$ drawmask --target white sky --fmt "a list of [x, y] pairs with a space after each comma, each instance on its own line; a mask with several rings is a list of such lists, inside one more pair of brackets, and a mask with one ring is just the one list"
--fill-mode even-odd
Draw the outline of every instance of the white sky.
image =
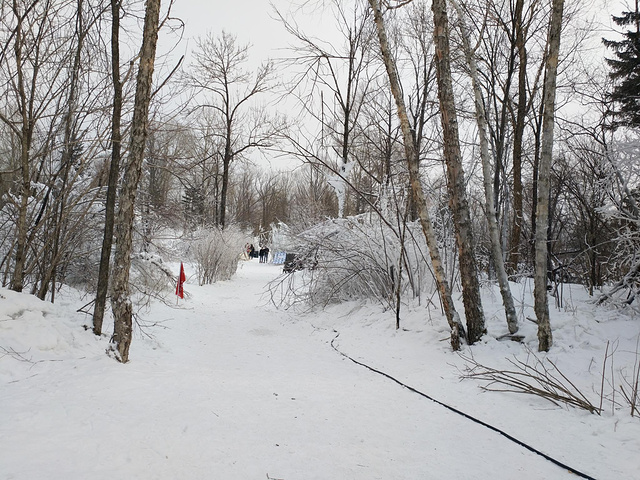
[[[274, 6], [287, 17], [293, 16], [306, 32], [323, 39], [331, 38], [331, 32], [335, 30], [334, 19], [329, 7], [318, 7], [324, 0], [231, 0], [223, 1], [201, 0], [175, 0], [172, 12], [172, 17], [180, 18], [185, 24], [183, 39], [175, 48], [176, 36], [161, 35], [159, 50], [166, 51], [172, 44], [176, 58], [185, 53], [187, 66], [190, 60], [189, 53], [195, 47], [196, 39], [210, 33], [217, 37], [224, 30], [236, 36], [240, 44], [248, 43], [252, 45], [249, 55], [251, 64], [257, 65], [268, 58], [276, 59], [288, 56], [287, 48], [293, 41], [292, 36], [287, 33], [281, 23], [275, 19]], [[606, 54], [601, 42], [602, 37], [615, 38], [612, 28], [611, 15], [630, 9], [635, 0], [565, 0], [583, 8], [586, 17], [591, 16], [600, 26], [592, 33], [594, 48], [591, 53], [598, 56]], [[300, 3], [310, 3], [304, 10], [300, 10]], [[171, 60], [170, 69], [176, 62]], [[165, 8], [168, 0], [164, 0]]]
[[296, 2], [289, 0], [237, 0], [218, 2], [207, 0], [176, 0], [173, 10], [173, 16], [180, 18], [185, 22], [185, 30], [182, 51], [193, 48], [196, 38], [210, 33], [217, 36], [224, 30], [237, 36], [240, 43], [248, 43], [252, 44], [251, 55], [256, 61], [260, 61], [282, 55], [278, 50], [286, 47], [290, 37], [285, 31], [280, 22], [274, 19], [273, 10], [270, 4], [275, 5], [281, 12], [285, 13], [295, 6]]
[[[184, 38], [175, 52], [180, 55], [187, 52], [194, 47], [196, 38], [210, 33], [217, 36], [224, 30], [237, 36], [239, 43], [250, 43], [252, 47], [250, 53], [251, 61], [257, 64], [268, 58], [287, 56], [285, 50], [291, 39], [280, 22], [274, 19], [273, 6], [286, 15], [294, 11], [296, 20], [304, 25], [305, 31], [312, 30], [316, 35], [326, 38], [328, 32], [334, 28], [332, 15], [327, 12], [323, 19], [322, 8], [312, 8], [322, 3], [320, 0], [229, 0], [220, 2], [209, 0], [175, 0], [171, 16], [182, 19], [185, 23]], [[630, 9], [635, 0], [566, 0], [584, 5], [586, 14], [591, 12], [601, 27], [594, 35], [598, 41], [603, 36], [610, 36], [612, 27], [611, 14], [620, 14], [623, 10]], [[175, 43], [176, 38], [161, 37], [161, 44]], [[300, 4], [305, 2], [312, 5], [303, 11], [296, 11]]]

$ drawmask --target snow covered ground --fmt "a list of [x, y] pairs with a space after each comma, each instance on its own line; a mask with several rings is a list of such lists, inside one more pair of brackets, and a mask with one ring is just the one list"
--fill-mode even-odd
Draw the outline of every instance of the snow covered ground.
[[[538, 397], [482, 391], [477, 381], [459, 378], [466, 362], [448, 348], [446, 324], [438, 312], [414, 305], [403, 309], [402, 330], [395, 331], [393, 312], [381, 312], [379, 305], [350, 304], [307, 315], [277, 310], [264, 299], [264, 285], [280, 273], [279, 267], [246, 261], [232, 281], [200, 287], [187, 282], [188, 298], [176, 306], [157, 302], [139, 316], [144, 326], [133, 341], [129, 364], [123, 365], [105, 355], [109, 333], [99, 339], [81, 327], [91, 319], [75, 310], [90, 300], [72, 291], [62, 292], [54, 306], [27, 295], [0, 289], [0, 480], [77, 479], [305, 479], [493, 479], [570, 479], [578, 477], [518, 444], [350, 360], [337, 351], [387, 374], [407, 385], [499, 429], [572, 468], [599, 480], [640, 478], [640, 419], [629, 417], [629, 409], [606, 400], [602, 416], [558, 406]], [[588, 303], [581, 287], [565, 288], [563, 309], [551, 308], [555, 344], [548, 357], [598, 406], [606, 340], [617, 350], [606, 366], [605, 395], [611, 396], [611, 385], [632, 374], [640, 328], [639, 318]], [[508, 358], [526, 359], [527, 351], [520, 343], [495, 339], [505, 333], [498, 294], [487, 291], [484, 299], [489, 333], [481, 343], [462, 353], [490, 366], [506, 366]], [[523, 315], [533, 317], [528, 284], [516, 293]], [[525, 321], [522, 328], [526, 344], [536, 351], [535, 324]]]

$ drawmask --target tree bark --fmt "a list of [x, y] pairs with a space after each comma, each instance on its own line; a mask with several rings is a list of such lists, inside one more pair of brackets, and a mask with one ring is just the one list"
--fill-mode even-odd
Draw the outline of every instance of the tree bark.
[[112, 306], [114, 317], [114, 332], [112, 340], [112, 348], [118, 360], [125, 364], [128, 360], [129, 349], [132, 338], [132, 305], [130, 297], [129, 281], [132, 247], [132, 238], [136, 193], [141, 174], [148, 123], [148, 114], [152, 91], [152, 82], [159, 25], [160, 0], [147, 0], [146, 4], [142, 46], [140, 54], [140, 62], [136, 84], [136, 90], [132, 122], [130, 146], [123, 184], [121, 189], [116, 232], [116, 250], [114, 260]]
[[549, 30], [548, 41], [548, 51], [543, 102], [544, 108], [542, 132], [542, 141], [538, 177], [538, 188], [536, 218], [535, 247], [535, 269], [534, 304], [538, 325], [538, 351], [548, 351], [552, 345], [552, 334], [550, 325], [547, 290], [548, 223], [549, 213], [550, 172], [552, 159], [554, 135], [554, 123], [557, 71], [559, 56], [564, 0], [553, 0], [552, 13]]
[[436, 282], [447, 320], [451, 329], [451, 345], [454, 350], [458, 350], [460, 346], [460, 336], [466, 337], [465, 331], [455, 308], [442, 263], [435, 234], [428, 210], [420, 178], [417, 153], [407, 114], [395, 61], [391, 55], [389, 47], [379, 0], [368, 0], [372, 8], [382, 55], [395, 101], [403, 135], [403, 141], [409, 172], [411, 190], [428, 247], [433, 268]]
[[14, 269], [11, 285], [11, 289], [17, 292], [21, 292], [24, 286], [24, 271], [27, 241], [27, 212], [31, 186], [30, 179], [30, 150], [33, 125], [30, 108], [31, 103], [27, 98], [23, 68], [23, 14], [19, 12], [16, 0], [13, 0], [13, 12], [17, 22], [15, 33], [14, 55], [15, 54], [18, 96], [21, 125], [19, 136], [20, 140], [20, 161], [21, 179], [20, 200], [16, 231], [16, 249]]
[[226, 225], [226, 208], [230, 170], [230, 166], [233, 159], [233, 154], [231, 142], [232, 128], [232, 113], [230, 112], [228, 107], [230, 100], [227, 96], [226, 101], [227, 106], [226, 111], [226, 117], [227, 121], [225, 139], [225, 146], [223, 160], [223, 169], [220, 201], [219, 224], [221, 229], [224, 229]]
[[67, 109], [64, 122], [63, 152], [61, 158], [62, 181], [59, 196], [54, 206], [53, 225], [53, 238], [50, 247], [51, 259], [41, 281], [38, 297], [44, 301], [50, 283], [51, 291], [51, 302], [54, 303], [56, 289], [57, 273], [60, 261], [61, 241], [66, 228], [64, 216], [67, 211], [67, 200], [70, 193], [68, 189], [69, 177], [76, 150], [76, 136], [74, 130], [74, 123], [77, 113], [77, 101], [84, 40], [87, 33], [84, 23], [84, 0], [76, 0], [76, 30], [77, 42], [68, 90]]
[[111, 63], [113, 90], [112, 122], [111, 127], [111, 159], [110, 163], [105, 211], [105, 225], [101, 253], [98, 277], [98, 282], [93, 317], [93, 331], [95, 335], [101, 335], [108, 290], [110, 261], [113, 241], [115, 207], [121, 156], [121, 128], [122, 94], [122, 85], [120, 73], [119, 37], [121, 0], [111, 0], [112, 23], [111, 44]]
[[451, 74], [448, 19], [445, 0], [433, 0], [435, 59], [442, 127], [444, 156], [447, 167], [447, 186], [449, 197], [449, 203], [453, 216], [456, 233], [464, 305], [469, 343], [472, 344], [479, 340], [486, 331], [479, 287], [478, 276], [475, 259], [472, 226], [466, 194], [465, 181], [460, 148], [458, 127]]
[[514, 134], [513, 159], [513, 221], [509, 245], [509, 266], [512, 273], [517, 273], [520, 254], [520, 242], [523, 218], [522, 158], [522, 144], [525, 125], [525, 117], [527, 110], [526, 100], [527, 56], [525, 44], [523, 20], [523, 8], [524, 0], [516, 0], [515, 17], [516, 47], [518, 51], [519, 59], [518, 92], [518, 101]]
[[497, 217], [494, 200], [487, 129], [487, 122], [478, 75], [477, 65], [469, 41], [469, 33], [462, 10], [456, 0], [450, 0], [457, 12], [465, 56], [469, 67], [474, 93], [475, 105], [480, 144], [480, 153], [482, 165], [484, 185], [486, 214], [489, 228], [490, 240], [492, 257], [505, 310], [506, 320], [509, 331], [512, 335], [518, 331], [517, 315], [506, 272], [500, 238], [500, 231], [497, 221]]

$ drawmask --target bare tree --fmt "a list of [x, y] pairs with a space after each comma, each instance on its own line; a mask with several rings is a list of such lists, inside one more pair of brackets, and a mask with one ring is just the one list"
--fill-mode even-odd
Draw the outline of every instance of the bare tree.
[[470, 18], [479, 19], [468, 27], [478, 33], [477, 56], [479, 80], [483, 92], [489, 139], [490, 154], [492, 154], [494, 203], [502, 234], [501, 242], [506, 253], [506, 269], [509, 274], [518, 274], [522, 250], [521, 239], [525, 217], [524, 210], [525, 180], [528, 173], [527, 162], [533, 155], [532, 138], [528, 133], [528, 129], [535, 130], [535, 124], [530, 117], [534, 107], [534, 102], [539, 100], [544, 59], [544, 38], [547, 21], [547, 2], [536, 0], [523, 1], [472, 0], [464, 2], [465, 10]]
[[111, 0], [112, 27], [111, 32], [111, 71], [113, 90], [113, 97], [111, 131], [111, 160], [109, 166], [104, 231], [99, 268], [97, 289], [93, 317], [93, 333], [101, 336], [109, 282], [109, 265], [112, 248], [115, 214], [115, 208], [121, 157], [121, 115], [123, 103], [123, 89], [120, 72], [120, 22], [121, 0]]
[[261, 172], [254, 185], [257, 194], [258, 206], [259, 204], [258, 212], [260, 216], [259, 224], [262, 229], [267, 228], [272, 224], [278, 221], [285, 222], [289, 221], [289, 215], [290, 191], [292, 184], [291, 179], [291, 175], [286, 172]]
[[147, 132], [149, 107], [152, 93], [152, 82], [159, 26], [160, 0], [147, 0], [145, 11], [142, 46], [140, 52], [140, 60], [136, 84], [136, 94], [131, 129], [131, 138], [124, 179], [121, 191], [116, 234], [116, 250], [114, 258], [112, 308], [114, 316], [114, 331], [112, 341], [112, 348], [118, 360], [125, 364], [128, 360], [130, 343], [132, 339], [132, 305], [130, 297], [129, 276], [131, 261], [133, 224], [136, 194], [141, 173]]
[[524, 0], [516, 0], [514, 15], [515, 45], [519, 57], [518, 72], [518, 91], [517, 110], [514, 128], [513, 153], [513, 220], [511, 233], [509, 241], [509, 262], [512, 272], [516, 272], [519, 260], [519, 250], [523, 219], [523, 197], [522, 174], [523, 140], [527, 110], [527, 93], [526, 89], [527, 77], [527, 67], [528, 57], [525, 42], [527, 34], [527, 28], [523, 20]]
[[465, 179], [460, 148], [458, 126], [451, 74], [448, 19], [446, 5], [446, 0], [433, 0], [435, 58], [443, 135], [444, 156], [447, 167], [447, 186], [449, 197], [449, 203], [454, 219], [458, 252], [468, 337], [470, 343], [477, 342], [486, 331], [479, 288], [478, 275], [474, 254], [474, 244], [471, 221], [466, 193]]
[[[400, 32], [401, 37], [399, 41], [405, 57], [407, 76], [411, 81], [408, 87], [407, 102], [410, 123], [413, 131], [420, 168], [424, 167], [425, 159], [431, 156], [435, 158], [440, 148], [440, 127], [438, 123], [439, 109], [437, 94], [433, 41], [433, 18], [430, 14], [427, 1], [414, 2], [406, 9], [405, 16], [400, 22], [402, 26]], [[410, 204], [410, 218], [417, 218], [415, 206]]]
[[322, 173], [314, 163], [308, 163], [305, 168], [301, 168], [294, 172], [294, 182], [291, 194], [290, 219], [293, 224], [297, 225], [299, 229], [303, 230], [316, 224], [328, 217], [332, 217], [336, 215], [337, 209], [337, 203], [335, 195], [325, 179]]
[[274, 84], [273, 77], [274, 71], [272, 62], [263, 63], [253, 73], [245, 69], [249, 58], [249, 45], [238, 44], [236, 37], [224, 31], [219, 38], [209, 35], [197, 41], [198, 50], [194, 54], [196, 63], [186, 77], [191, 86], [204, 93], [204, 101], [198, 107], [212, 110], [219, 127], [211, 133], [220, 139], [222, 170], [218, 219], [218, 223], [223, 229], [227, 223], [226, 216], [230, 169], [232, 163], [235, 159], [253, 149], [270, 146], [274, 143], [281, 124], [267, 117], [263, 108], [251, 108], [251, 104], [257, 97], [273, 88]]
[[216, 134], [219, 130], [215, 116], [209, 111], [204, 111], [198, 116], [195, 124], [191, 124], [182, 134], [182, 141], [183, 159], [176, 165], [178, 173], [177, 180], [182, 184], [183, 192], [183, 202], [186, 212], [185, 219], [190, 227], [208, 225], [220, 225], [220, 194], [222, 182], [222, 158], [223, 148], [221, 140]]
[[411, 188], [414, 200], [428, 247], [435, 276], [446, 317], [451, 329], [451, 344], [454, 351], [459, 348], [460, 335], [465, 336], [464, 330], [452, 300], [450, 288], [446, 278], [439, 251], [435, 234], [426, 203], [418, 169], [418, 157], [415, 147], [415, 143], [402, 93], [397, 67], [390, 51], [383, 19], [382, 5], [380, 0], [368, 0], [373, 12], [383, 60], [387, 71], [392, 92], [395, 99], [403, 136], [405, 152], [409, 170]]
[[20, 185], [16, 207], [15, 256], [11, 289], [19, 292], [24, 288], [29, 229], [29, 207], [35, 158], [40, 155], [45, 156], [50, 145], [44, 142], [45, 150], [34, 148], [34, 138], [42, 121], [56, 105], [55, 100], [60, 93], [60, 86], [55, 80], [61, 75], [63, 66], [54, 62], [45, 63], [45, 58], [53, 53], [56, 46], [49, 42], [55, 28], [60, 28], [58, 12], [50, 3], [27, 2], [13, 0], [9, 6], [9, 2], [1, 4], [3, 21], [7, 22], [6, 30], [8, 37], [0, 57], [0, 61], [6, 71], [7, 104], [0, 115], [0, 119], [7, 125], [18, 140], [19, 152]]
[[504, 263], [500, 239], [500, 234], [494, 200], [489, 151], [486, 116], [479, 81], [476, 60], [469, 41], [469, 31], [466, 26], [465, 16], [459, 4], [454, 0], [450, 0], [457, 12], [463, 45], [472, 81], [474, 96], [480, 144], [480, 152], [484, 184], [486, 213], [489, 229], [492, 258], [497, 274], [508, 326], [510, 334], [516, 333], [518, 329], [516, 312]]
[[535, 286], [534, 290], [535, 310], [538, 326], [539, 351], [548, 351], [552, 345], [552, 333], [550, 325], [547, 289], [547, 278], [548, 228], [550, 177], [553, 150], [556, 89], [564, 0], [553, 0], [552, 14], [549, 27], [548, 50], [544, 88], [544, 110], [541, 153], [538, 174], [538, 201], [536, 213], [535, 254]]
[[96, 145], [103, 128], [97, 120], [103, 82], [101, 75], [88, 75], [85, 60], [89, 53], [86, 37], [97, 28], [102, 12], [100, 6], [94, 7], [78, 0], [59, 2], [25, 2], [18, 0], [0, 4], [0, 29], [4, 47], [0, 52], [0, 94], [4, 101], [0, 114], [0, 120], [6, 128], [5, 137], [12, 144], [15, 167], [11, 189], [14, 194], [5, 197], [5, 206], [15, 227], [2, 262], [6, 275], [11, 268], [11, 289], [20, 290], [30, 283], [32, 293], [44, 298], [50, 293], [53, 302], [55, 295], [55, 285], [63, 278], [60, 274], [69, 263], [73, 249], [73, 239], [82, 237], [88, 224], [82, 220], [97, 192], [90, 191], [95, 186], [86, 181], [91, 169], [90, 155], [97, 155]]
[[[339, 207], [338, 217], [345, 215], [346, 194], [345, 181], [354, 164], [359, 161], [355, 146], [358, 140], [358, 123], [372, 90], [376, 72], [372, 67], [371, 43], [373, 36], [369, 9], [360, 2], [353, 2], [352, 8], [346, 8], [340, 0], [332, 0], [332, 5], [340, 35], [330, 43], [310, 37], [300, 30], [298, 25], [280, 15], [280, 19], [287, 30], [296, 40], [297, 45], [293, 47], [293, 55], [286, 63], [296, 70], [290, 91], [297, 96], [303, 114], [315, 120], [320, 126], [320, 151], [314, 160], [324, 165], [329, 172], [328, 177], [337, 194]], [[305, 145], [303, 149], [310, 150]]]

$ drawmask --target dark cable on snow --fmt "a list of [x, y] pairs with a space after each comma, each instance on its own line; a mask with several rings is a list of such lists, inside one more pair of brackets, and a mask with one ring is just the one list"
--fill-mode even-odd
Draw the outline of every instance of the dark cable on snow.
[[434, 398], [402, 382], [391, 375], [356, 360], [339, 350], [334, 343], [340, 335], [338, 332], [331, 342], [331, 347], [340, 355], [354, 363], [382, 376], [411, 391], [461, 416], [493, 431], [501, 435], [520, 446], [540, 456], [571, 473], [587, 480], [596, 480], [595, 478], [581, 472], [538, 450], [498, 428], [461, 411]]

